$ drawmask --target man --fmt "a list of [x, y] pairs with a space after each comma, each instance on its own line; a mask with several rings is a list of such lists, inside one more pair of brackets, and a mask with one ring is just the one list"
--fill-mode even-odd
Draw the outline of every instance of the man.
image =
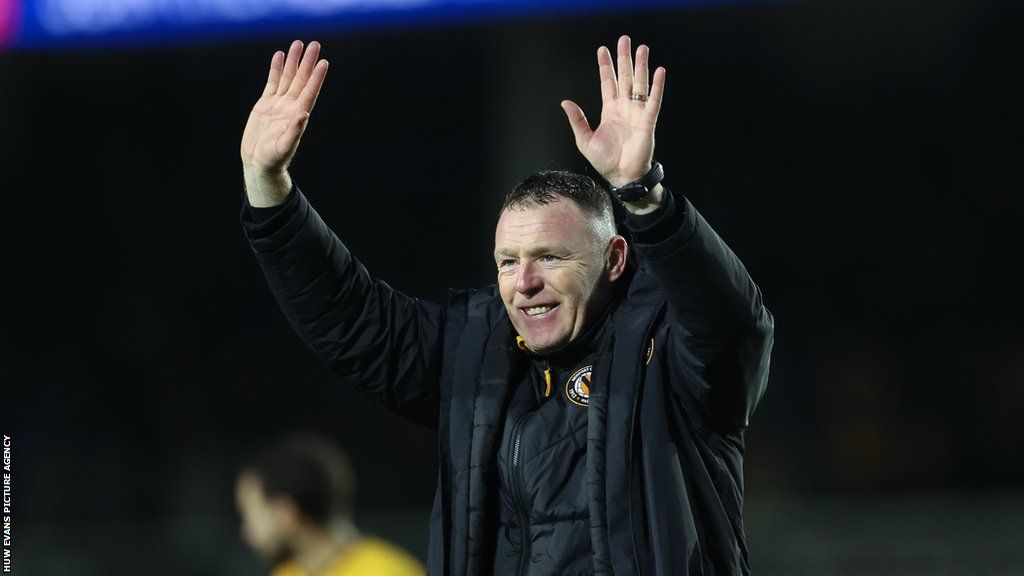
[[236, 504], [242, 519], [242, 539], [274, 567], [272, 576], [422, 576], [424, 569], [416, 559], [401, 549], [380, 539], [360, 535], [353, 522], [352, 515], [356, 478], [345, 454], [324, 438], [311, 435], [295, 435], [280, 440], [265, 448], [244, 466], [236, 481]]
[[241, 149], [248, 204], [241, 215], [247, 237], [284, 312], [303, 339], [340, 377], [402, 416], [438, 428], [440, 447], [439, 481], [431, 523], [428, 569], [431, 574], [747, 574], [748, 562], [742, 523], [742, 458], [746, 425], [766, 386], [773, 322], [743, 265], [687, 200], [661, 186], [661, 166], [653, 162], [654, 134], [667, 71], [658, 67], [649, 83], [649, 48], [637, 48], [635, 72], [629, 37], [622, 36], [617, 45], [618, 71], [607, 48], [597, 50], [603, 106], [599, 128], [592, 130], [580, 108], [570, 100], [562, 102], [578, 147], [625, 208], [629, 240], [617, 233], [608, 194], [584, 177], [565, 172], [541, 173], [526, 179], [507, 197], [494, 234], [498, 286], [452, 294], [444, 306], [409, 298], [374, 280], [326, 226], [286, 172], [327, 71], [315, 42], [303, 54], [300, 41], [273, 57], [268, 83], [246, 126]]

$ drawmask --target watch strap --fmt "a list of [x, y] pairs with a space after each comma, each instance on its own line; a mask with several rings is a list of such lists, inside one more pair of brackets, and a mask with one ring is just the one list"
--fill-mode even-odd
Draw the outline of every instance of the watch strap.
[[664, 179], [664, 170], [660, 162], [654, 161], [651, 170], [638, 180], [629, 183], [619, 187], [609, 186], [612, 194], [621, 202], [632, 202], [640, 199], [648, 195], [652, 189]]

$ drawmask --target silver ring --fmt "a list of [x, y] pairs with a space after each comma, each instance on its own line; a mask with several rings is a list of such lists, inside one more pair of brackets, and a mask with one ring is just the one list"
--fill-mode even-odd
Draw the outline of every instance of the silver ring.
[[629, 98], [630, 100], [639, 101], [645, 102], [649, 100], [649, 96], [648, 95], [640, 94], [632, 93], [634, 94], [630, 94]]

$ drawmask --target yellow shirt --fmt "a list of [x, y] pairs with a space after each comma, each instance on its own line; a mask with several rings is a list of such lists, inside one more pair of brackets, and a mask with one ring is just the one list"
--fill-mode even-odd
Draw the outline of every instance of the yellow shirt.
[[[316, 576], [424, 576], [426, 570], [417, 559], [399, 547], [378, 538], [365, 537], [359, 539], [337, 556], [333, 562], [324, 570], [316, 574]], [[294, 562], [286, 562], [275, 569], [270, 576], [312, 576]]]

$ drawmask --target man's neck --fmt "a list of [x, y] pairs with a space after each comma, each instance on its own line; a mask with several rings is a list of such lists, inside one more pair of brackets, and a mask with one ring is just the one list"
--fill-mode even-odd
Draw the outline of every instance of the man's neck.
[[311, 527], [305, 530], [296, 538], [293, 548], [294, 553], [292, 559], [306, 574], [315, 575], [324, 572], [358, 537], [358, 533], [354, 526], [348, 523], [339, 530], [332, 531], [322, 527]]

